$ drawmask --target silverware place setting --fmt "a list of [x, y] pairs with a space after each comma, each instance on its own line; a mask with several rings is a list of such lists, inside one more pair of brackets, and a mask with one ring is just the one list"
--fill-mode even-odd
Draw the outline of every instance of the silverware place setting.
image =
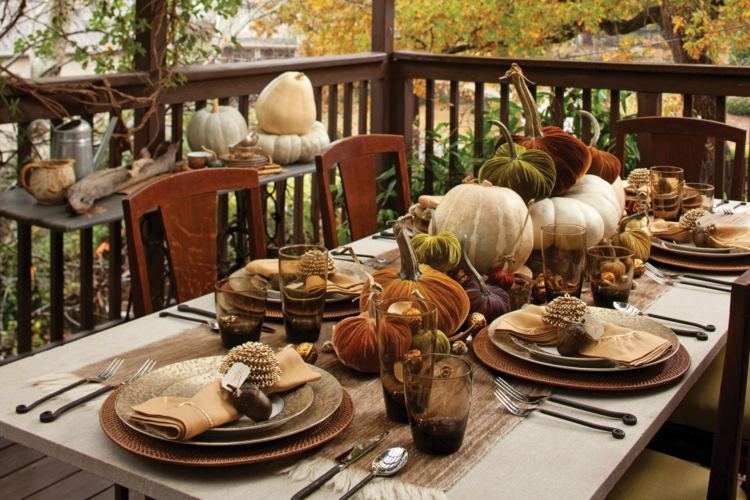
[[366, 485], [369, 481], [375, 477], [385, 477], [394, 475], [402, 469], [406, 464], [408, 460], [408, 451], [402, 447], [393, 447], [386, 450], [373, 460], [371, 467], [371, 472], [362, 480], [345, 493], [339, 500], [344, 500], [349, 498]]
[[148, 358], [141, 366], [124, 380], [118, 384], [106, 385], [88, 394], [68, 403], [53, 411], [44, 411], [39, 416], [39, 420], [44, 423], [53, 422], [64, 413], [116, 388], [127, 384], [149, 373], [156, 366], [156, 361]]
[[[214, 320], [205, 322], [213, 331], [219, 331], [218, 323], [215, 320], [216, 316], [214, 312], [194, 307], [184, 304], [177, 305], [177, 310], [181, 312], [185, 312], [199, 315]], [[275, 333], [275, 330], [271, 327], [264, 325], [260, 327], [263, 333]], [[198, 321], [198, 319], [179, 315], [178, 318], [193, 321]], [[171, 316], [175, 313], [171, 313], [165, 316]]]
[[646, 269], [645, 273], [647, 277], [660, 284], [665, 285], [673, 285], [677, 283], [688, 285], [700, 288], [715, 290], [727, 293], [731, 293], [731, 284], [717, 279], [689, 273], [666, 272], [659, 269], [649, 263], [645, 264]]
[[716, 330], [715, 324], [703, 324], [673, 317], [665, 316], [657, 314], [644, 312], [635, 306], [624, 302], [614, 301], [613, 305], [616, 310], [629, 314], [645, 316], [657, 319], [668, 321], [698, 328], [705, 331], [712, 332]]
[[542, 414], [594, 429], [609, 432], [615, 439], [623, 439], [626, 433], [620, 428], [596, 423], [585, 420], [566, 414], [540, 407], [539, 404], [525, 403], [520, 402], [516, 403], [513, 398], [507, 391], [497, 385], [493, 395], [507, 411], [516, 416], [525, 417], [536, 411]]

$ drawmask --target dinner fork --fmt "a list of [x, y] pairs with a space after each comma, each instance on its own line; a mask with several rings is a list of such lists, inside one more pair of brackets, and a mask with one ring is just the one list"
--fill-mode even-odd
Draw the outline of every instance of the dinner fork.
[[592, 413], [622, 420], [624, 424], [633, 426], [637, 423], [637, 417], [631, 413], [618, 412], [596, 407], [568, 399], [553, 395], [545, 396], [531, 396], [518, 390], [511, 384], [503, 379], [499, 375], [494, 381], [498, 388], [504, 390], [505, 394], [518, 401], [525, 404], [535, 405], [539, 405], [545, 400], [574, 408]]
[[[330, 251], [330, 254], [336, 257], [346, 257], [348, 261], [348, 259], [354, 260], [349, 251], [347, 247], [339, 247]], [[356, 253], [357, 257], [367, 259], [373, 260], [381, 264], [385, 263], [386, 261], [384, 258], [369, 254], [362, 254]]]
[[498, 388], [494, 392], [495, 396], [504, 408], [514, 415], [522, 417], [526, 417], [534, 411], [537, 411], [543, 414], [595, 429], [610, 432], [612, 436], [619, 440], [625, 438], [625, 433], [622, 429], [615, 427], [598, 424], [584, 420], [565, 414], [543, 408], [539, 408], [538, 405], [532, 405], [528, 407], [520, 407], [504, 392]]
[[646, 268], [645, 275], [659, 284], [672, 286], [676, 283], [707, 289], [710, 289], [723, 292], [730, 293], [732, 289], [707, 284], [688, 281], [682, 278], [674, 278], [661, 276]]
[[107, 385], [69, 403], [59, 408], [53, 412], [49, 411], [42, 412], [39, 416], [40, 421], [44, 423], [48, 423], [55, 420], [64, 413], [80, 405], [120, 386], [125, 385], [150, 372], [157, 363], [151, 359], [147, 359], [136, 371], [119, 384], [113, 385]]
[[66, 392], [74, 388], [87, 383], [102, 383], [115, 375], [124, 362], [124, 358], [115, 358], [99, 373], [95, 377], [83, 378], [43, 397], [27, 405], [21, 404], [15, 408], [16, 413], [23, 414], [28, 412], [40, 404]]
[[725, 208], [721, 210], [724, 215], [733, 215], [734, 213], [735, 212], [731, 209], [733, 208]]
[[665, 270], [658, 268], [649, 262], [645, 262], [645, 268], [661, 278], [671, 278], [676, 279], [685, 278], [713, 283], [726, 286], [731, 286], [731, 283], [723, 280], [689, 273], [683, 273]]

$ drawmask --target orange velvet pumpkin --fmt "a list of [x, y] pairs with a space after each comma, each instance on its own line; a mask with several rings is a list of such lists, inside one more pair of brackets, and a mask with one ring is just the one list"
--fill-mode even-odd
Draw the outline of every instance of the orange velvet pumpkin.
[[[436, 303], [437, 313], [437, 328], [449, 336], [458, 330], [464, 322], [469, 313], [470, 306], [468, 296], [460, 284], [445, 274], [427, 265], [419, 265], [415, 254], [408, 237], [403, 229], [403, 222], [398, 221], [394, 226], [394, 230], [397, 234], [397, 242], [400, 250], [401, 270], [389, 269], [378, 270], [372, 275], [376, 283], [380, 284], [383, 289], [382, 299], [412, 297], [415, 289], [423, 299]], [[360, 297], [360, 310], [367, 310], [369, 305], [370, 286], [366, 283]]]
[[589, 148], [592, 158], [591, 165], [589, 169], [588, 174], [596, 175], [611, 183], [620, 177], [622, 166], [620, 160], [614, 155], [606, 151], [601, 150], [595, 147], [600, 137], [600, 126], [598, 121], [594, 115], [584, 110], [577, 111], [591, 120], [594, 128], [594, 133]]
[[555, 163], [557, 176], [552, 196], [563, 193], [569, 189], [581, 178], [586, 174], [590, 167], [592, 159], [590, 150], [585, 144], [575, 137], [556, 126], [548, 126], [542, 127], [540, 117], [533, 98], [526, 84], [526, 80], [521, 69], [517, 64], [513, 63], [510, 70], [504, 76], [510, 78], [520, 98], [525, 118], [525, 129], [523, 137], [514, 136], [514, 141], [528, 149], [537, 149], [547, 152], [553, 159]]

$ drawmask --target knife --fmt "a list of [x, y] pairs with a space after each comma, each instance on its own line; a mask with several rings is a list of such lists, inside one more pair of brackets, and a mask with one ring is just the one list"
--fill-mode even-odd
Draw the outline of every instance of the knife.
[[388, 431], [383, 433], [359, 442], [351, 448], [347, 450], [335, 459], [338, 463], [324, 474], [307, 486], [292, 496], [292, 500], [299, 500], [308, 496], [318, 489], [326, 482], [341, 471], [376, 447], [376, 445], [384, 439], [388, 435]]

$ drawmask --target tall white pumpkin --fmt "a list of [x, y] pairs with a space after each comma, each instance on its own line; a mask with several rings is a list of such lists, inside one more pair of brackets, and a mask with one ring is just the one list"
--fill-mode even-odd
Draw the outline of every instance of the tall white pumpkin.
[[229, 106], [219, 106], [217, 101], [213, 104], [198, 111], [191, 118], [187, 128], [187, 137], [190, 148], [194, 151], [200, 151], [204, 146], [220, 155], [229, 153], [229, 147], [244, 138], [248, 133], [247, 124], [244, 118], [236, 108]]
[[298, 72], [285, 72], [274, 79], [262, 90], [257, 100], [255, 107], [258, 124], [265, 132], [278, 135], [303, 135], [309, 132], [315, 123], [316, 115], [316, 108], [312, 84], [305, 74]]
[[561, 223], [577, 224], [586, 228], [586, 246], [593, 246], [600, 242], [603, 238], [611, 236], [615, 233], [624, 208], [624, 193], [618, 193], [623, 188], [621, 183], [610, 184], [596, 175], [586, 175], [569, 190], [561, 195], [549, 198], [536, 203], [531, 207], [530, 211], [533, 223], [533, 246], [535, 250], [541, 249], [541, 227], [548, 224]]
[[531, 219], [526, 222], [528, 210], [522, 198], [509, 188], [466, 183], [452, 188], [444, 197], [434, 212], [430, 226], [430, 233], [435, 234], [442, 231], [449, 231], [465, 242], [468, 258], [481, 273], [487, 274], [504, 262], [504, 256], [512, 255], [513, 261], [509, 263], [510, 270], [514, 271], [524, 265], [532, 250], [533, 234]]

